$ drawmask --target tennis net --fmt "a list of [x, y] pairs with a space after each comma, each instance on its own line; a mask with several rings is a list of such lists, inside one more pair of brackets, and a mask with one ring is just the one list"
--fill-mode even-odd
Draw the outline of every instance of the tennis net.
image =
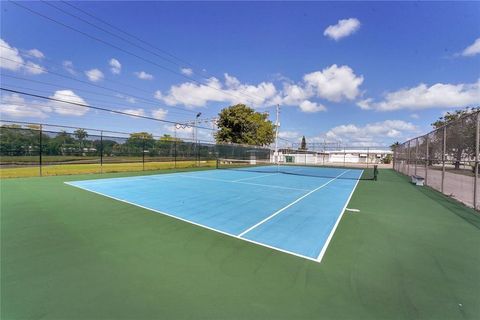
[[228, 159], [217, 159], [217, 169], [232, 170], [265, 173], [276, 173], [316, 177], [362, 180], [377, 180], [378, 170], [376, 165], [370, 165], [369, 167], [353, 166], [342, 166], [342, 167], [308, 164], [275, 163], [270, 161], [250, 160]]

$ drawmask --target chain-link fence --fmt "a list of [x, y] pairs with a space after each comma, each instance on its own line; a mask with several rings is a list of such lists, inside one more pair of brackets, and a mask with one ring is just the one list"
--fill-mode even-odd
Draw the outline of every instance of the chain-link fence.
[[476, 112], [467, 115], [427, 134], [410, 140], [396, 147], [394, 154], [394, 169], [409, 176], [416, 175], [425, 178], [425, 184], [476, 209], [480, 208], [478, 189], [479, 129], [480, 113]]
[[235, 144], [216, 144], [211, 142], [190, 140], [166, 135], [157, 137], [147, 133], [128, 133], [101, 131], [90, 129], [80, 129], [62, 126], [62, 130], [45, 130], [43, 125], [22, 126], [9, 124], [0, 126], [0, 173], [2, 177], [18, 177], [25, 176], [112, 172], [146, 170], [169, 169], [176, 169], [192, 167], [214, 167], [217, 158], [252, 159], [269, 160], [272, 152], [270, 148]]

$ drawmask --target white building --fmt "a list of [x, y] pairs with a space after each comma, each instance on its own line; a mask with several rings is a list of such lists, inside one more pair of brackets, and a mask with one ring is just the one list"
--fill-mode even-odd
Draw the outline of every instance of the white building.
[[350, 149], [318, 152], [314, 151], [303, 151], [283, 149], [279, 151], [279, 161], [285, 163], [308, 164], [314, 164], [318, 165], [325, 164], [345, 163], [360, 164], [375, 164], [382, 163], [383, 159], [389, 155], [393, 155], [393, 151], [385, 149], [384, 150], [378, 149]]

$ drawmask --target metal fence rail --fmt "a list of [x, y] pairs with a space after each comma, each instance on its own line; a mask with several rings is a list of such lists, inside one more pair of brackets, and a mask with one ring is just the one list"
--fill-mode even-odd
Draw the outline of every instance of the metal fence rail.
[[211, 142], [197, 141], [166, 136], [159, 137], [147, 134], [112, 133], [105, 131], [92, 132], [97, 130], [91, 129], [80, 132], [68, 132], [64, 130], [46, 130], [41, 126], [35, 126], [23, 127], [15, 125], [1, 125], [0, 130], [0, 168], [4, 174], [9, 169], [16, 170], [26, 168], [38, 168], [37, 175], [68, 173], [68, 167], [73, 168], [75, 164], [79, 171], [94, 172], [129, 171], [128, 165], [133, 170], [150, 170], [164, 168], [179, 168], [199, 166], [214, 166], [218, 157], [226, 158], [249, 159], [254, 156], [258, 160], [269, 160], [272, 151], [268, 148], [263, 147], [233, 144], [216, 144]]
[[397, 146], [394, 151], [394, 170], [410, 176], [415, 175], [424, 177], [425, 184], [478, 210], [480, 206], [478, 187], [478, 181], [480, 112], [474, 112], [448, 124], [425, 135], [417, 137]]

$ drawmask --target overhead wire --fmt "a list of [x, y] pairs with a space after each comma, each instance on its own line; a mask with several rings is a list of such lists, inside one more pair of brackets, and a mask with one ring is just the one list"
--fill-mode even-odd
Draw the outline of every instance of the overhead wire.
[[[101, 22], [113, 29], [117, 30], [117, 31], [127, 35], [132, 38], [142, 43], [143, 43], [156, 50], [194, 68], [200, 68], [185, 60], [180, 58], [173, 54], [163, 49], [161, 49], [135, 36], [99, 18], [92, 14], [85, 11], [69, 2], [63, 1], [59, 1], [64, 4], [69, 6], [90, 17], [91, 18]], [[185, 66], [164, 57], [150, 50], [140, 46], [125, 38], [111, 32], [80, 17], [49, 3], [42, 0], [42, 1], [49, 5], [64, 13], [107, 33], [120, 39], [136, 47], [146, 51], [164, 60], [176, 65], [176, 66], [181, 68]], [[242, 95], [255, 99], [263, 100], [263, 98], [259, 96], [253, 95], [242, 90]], [[215, 76], [209, 74], [205, 72], [207, 76], [195, 74], [207, 80]]]
[[231, 92], [227, 91], [197, 80], [187, 76], [172, 69], [159, 64], [154, 61], [150, 60], [130, 51], [124, 49], [116, 45], [92, 35], [52, 18], [32, 9], [21, 4], [15, 1], [8, 1], [36, 15], [53, 22], [66, 28], [72, 30], [85, 36], [96, 41], [104, 44], [143, 61], [153, 65], [159, 68], [187, 79], [200, 85], [208, 87], [212, 89], [234, 97], [238, 99], [239, 97]]
[[[74, 102], [64, 100], [45, 96], [41, 95], [34, 94], [22, 91], [9, 89], [8, 88], [0, 87], [0, 90], [12, 93], [15, 93], [27, 96], [58, 102], [74, 105], [82, 107], [96, 110], [109, 112], [133, 117], [151, 120], [176, 125], [180, 123], [178, 122], [160, 119], [153, 117], [139, 115], [137, 114], [129, 113], [117, 110], [100, 107]], [[190, 127], [195, 127], [200, 129], [213, 130], [212, 128], [204, 127], [193, 125]]]

